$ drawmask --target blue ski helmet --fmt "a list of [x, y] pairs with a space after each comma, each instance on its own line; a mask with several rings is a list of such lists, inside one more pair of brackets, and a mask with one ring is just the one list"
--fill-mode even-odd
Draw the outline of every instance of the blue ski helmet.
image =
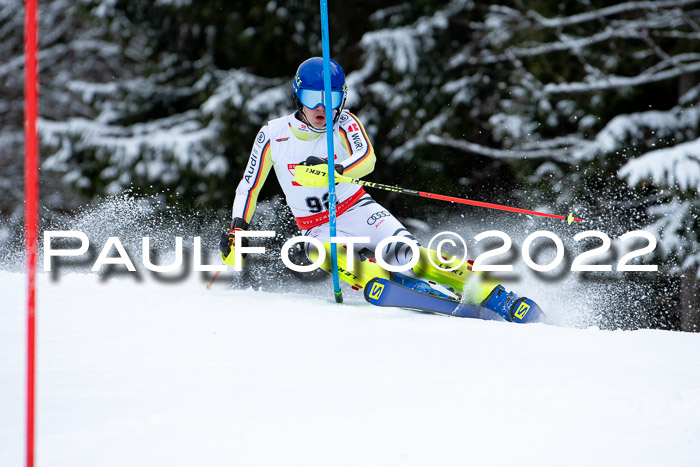
[[[303, 106], [312, 109], [316, 108], [324, 103], [324, 90], [323, 59], [320, 57], [313, 57], [303, 62], [299, 67], [292, 83], [295, 101], [300, 111]], [[335, 120], [339, 117], [347, 95], [347, 89], [344, 72], [341, 66], [335, 61], [330, 59], [331, 83], [331, 108], [339, 111], [336, 113]]]

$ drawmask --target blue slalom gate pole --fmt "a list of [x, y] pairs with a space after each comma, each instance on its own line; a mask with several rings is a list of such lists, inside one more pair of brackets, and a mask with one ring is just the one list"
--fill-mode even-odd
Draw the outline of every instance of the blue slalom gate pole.
[[321, 0], [321, 16], [322, 38], [323, 62], [324, 90], [324, 104], [326, 115], [327, 152], [329, 195], [329, 221], [331, 241], [331, 271], [333, 283], [335, 299], [337, 303], [343, 303], [342, 291], [340, 287], [337, 258], [337, 245], [333, 241], [336, 236], [336, 209], [334, 145], [333, 140], [333, 117], [332, 113], [330, 56], [328, 13], [327, 0]]

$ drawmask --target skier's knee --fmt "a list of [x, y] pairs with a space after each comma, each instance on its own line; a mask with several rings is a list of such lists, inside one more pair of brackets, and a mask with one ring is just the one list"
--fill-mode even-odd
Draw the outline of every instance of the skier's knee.
[[397, 240], [389, 243], [380, 250], [382, 251], [375, 251], [375, 257], [381, 257], [386, 263], [392, 266], [402, 266], [408, 264], [413, 258], [415, 246], [421, 247], [419, 243], [404, 227], [393, 233], [393, 236], [397, 237], [401, 237], [401, 240]]

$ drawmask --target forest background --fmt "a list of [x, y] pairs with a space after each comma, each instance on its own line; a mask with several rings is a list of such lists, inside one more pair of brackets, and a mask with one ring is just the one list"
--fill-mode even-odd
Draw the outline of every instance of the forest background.
[[[420, 0], [409, 2], [359, 0], [351, 2], [329, 1], [332, 55], [345, 69], [350, 90], [346, 106], [363, 120], [380, 162], [368, 180], [428, 191], [564, 214], [570, 211], [587, 220], [586, 226], [614, 237], [636, 229], [649, 230], [659, 241], [653, 260], [661, 268], [658, 275], [627, 274], [624, 280], [644, 282], [645, 292], [607, 322], [610, 327], [700, 330], [700, 116], [697, 105], [700, 92], [700, 0], [616, 1], [587, 0], [545, 1]], [[40, 2], [40, 55], [41, 220], [44, 228], [94, 202], [126, 194], [158, 201], [156, 207], [199, 219], [219, 232], [230, 222], [230, 205], [257, 131], [267, 120], [292, 111], [291, 78], [303, 59], [321, 54], [319, 4], [308, 0], [244, 2], [236, 0], [48, 0]], [[14, 251], [22, 243], [23, 196], [23, 1], [0, 0], [0, 252]], [[465, 212], [463, 208], [373, 191], [374, 196], [399, 217], [436, 224], [436, 219]], [[278, 230], [294, 230], [290, 213], [278, 209], [282, 190], [272, 181], [266, 184], [260, 199], [270, 199]]]

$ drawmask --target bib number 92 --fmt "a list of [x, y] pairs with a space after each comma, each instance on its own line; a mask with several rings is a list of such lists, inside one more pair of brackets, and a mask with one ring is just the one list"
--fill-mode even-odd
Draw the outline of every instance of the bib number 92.
[[316, 197], [307, 197], [305, 201], [309, 209], [312, 214], [318, 213], [324, 210], [329, 210], [329, 200], [328, 202], [329, 195], [327, 192], [322, 198]]

